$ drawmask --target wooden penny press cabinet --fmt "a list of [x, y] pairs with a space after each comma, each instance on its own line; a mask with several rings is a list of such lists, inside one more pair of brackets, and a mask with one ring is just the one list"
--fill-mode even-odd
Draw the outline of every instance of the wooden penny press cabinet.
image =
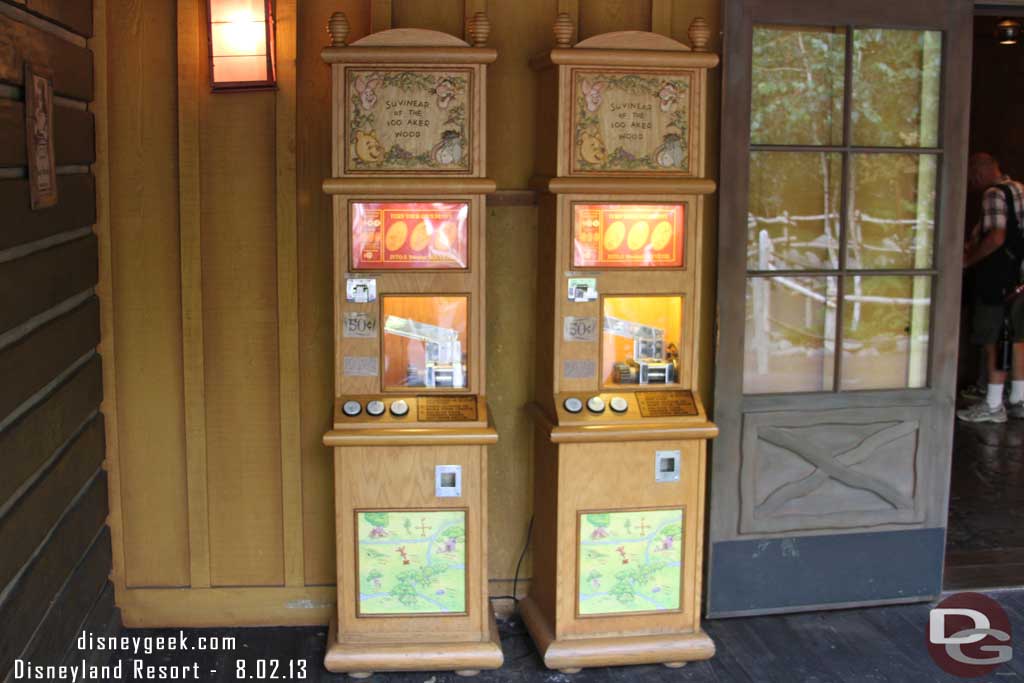
[[335, 404], [333, 426], [323, 440], [334, 452], [337, 550], [337, 612], [332, 620], [325, 663], [328, 670], [361, 676], [382, 670], [453, 670], [467, 674], [501, 666], [503, 659], [487, 592], [487, 445], [497, 441], [484, 398], [484, 250], [485, 195], [495, 187], [485, 168], [485, 121], [486, 65], [496, 60], [496, 51], [485, 46], [489, 25], [482, 12], [471, 19], [467, 33], [473, 45], [436, 31], [409, 29], [382, 31], [347, 46], [348, 22], [339, 12], [329, 20], [332, 44], [321, 53], [332, 69], [333, 174], [322, 186], [333, 197], [334, 257]]
[[718, 434], [695, 392], [700, 315], [701, 232], [704, 197], [715, 191], [715, 183], [705, 178], [704, 141], [707, 72], [718, 64], [718, 56], [705, 51], [708, 31], [702, 19], [690, 27], [692, 48], [658, 34], [634, 31], [601, 34], [571, 46], [573, 23], [561, 14], [555, 24], [556, 48], [532, 61], [541, 85], [539, 130], [550, 134], [538, 143], [539, 232], [537, 397], [532, 410], [535, 420], [534, 574], [529, 596], [521, 603], [522, 616], [548, 667], [574, 672], [583, 667], [644, 663], [676, 665], [713, 656], [715, 646], [699, 625], [707, 441]]

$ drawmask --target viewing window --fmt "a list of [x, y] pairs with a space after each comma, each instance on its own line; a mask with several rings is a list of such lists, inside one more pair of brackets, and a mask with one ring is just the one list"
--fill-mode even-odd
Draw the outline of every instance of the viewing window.
[[607, 386], [679, 384], [680, 371], [679, 363], [683, 307], [683, 296], [617, 296], [603, 298], [602, 347], [602, 384]]
[[468, 315], [468, 296], [383, 296], [382, 301], [383, 339], [383, 382], [385, 390], [407, 388], [458, 389], [467, 387]]

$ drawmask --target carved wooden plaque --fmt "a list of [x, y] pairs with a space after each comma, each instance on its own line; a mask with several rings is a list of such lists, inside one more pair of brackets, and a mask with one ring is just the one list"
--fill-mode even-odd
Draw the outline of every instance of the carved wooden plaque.
[[477, 404], [476, 397], [471, 395], [462, 395], [458, 396], [417, 396], [417, 403], [418, 420], [422, 422], [470, 422], [478, 419]]
[[636, 399], [642, 416], [646, 418], [655, 417], [677, 417], [698, 415], [691, 391], [652, 391], [650, 392], [636, 392]]
[[641, 173], [694, 175], [698, 150], [697, 110], [698, 80], [694, 70], [652, 71], [575, 69], [572, 74], [571, 91], [572, 130], [570, 154], [572, 173]]
[[348, 68], [346, 72], [345, 137], [345, 171], [378, 173], [441, 172], [467, 173], [472, 171], [472, 71], [468, 69], [416, 69]]

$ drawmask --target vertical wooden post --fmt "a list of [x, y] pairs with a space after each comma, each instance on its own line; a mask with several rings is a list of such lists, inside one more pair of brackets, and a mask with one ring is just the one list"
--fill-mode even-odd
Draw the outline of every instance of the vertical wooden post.
[[178, 5], [177, 21], [178, 79], [179, 226], [180, 232], [185, 418], [190, 564], [190, 583], [192, 588], [210, 587], [209, 521], [207, 495], [206, 412], [203, 325], [201, 230], [201, 200], [199, 128], [200, 89], [207, 71], [202, 59], [201, 40], [205, 38], [204, 17], [201, 0], [181, 0]]

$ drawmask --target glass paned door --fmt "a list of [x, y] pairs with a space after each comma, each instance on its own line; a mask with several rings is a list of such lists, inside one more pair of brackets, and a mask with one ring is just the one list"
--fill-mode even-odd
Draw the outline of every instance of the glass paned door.
[[714, 617], [930, 598], [940, 592], [951, 445], [962, 238], [972, 7], [970, 0], [859, 0], [855, 3], [823, 3], [812, 0], [726, 0], [723, 112], [719, 207], [718, 319], [714, 419], [721, 431], [712, 448], [708, 615]]
[[747, 234], [748, 314], [743, 386], [746, 394], [921, 387], [926, 384], [930, 312], [930, 277], [934, 275], [932, 257], [938, 160], [942, 152], [937, 143], [942, 32], [932, 30], [754, 25], [753, 29]]

